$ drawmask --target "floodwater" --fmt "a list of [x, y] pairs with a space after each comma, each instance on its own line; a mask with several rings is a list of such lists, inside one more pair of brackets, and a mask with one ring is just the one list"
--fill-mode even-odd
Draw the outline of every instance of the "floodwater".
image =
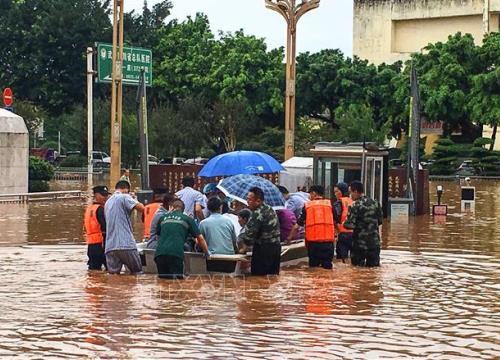
[[[475, 183], [478, 189], [475, 214], [460, 215], [457, 183], [445, 182], [444, 202], [450, 205], [447, 219], [421, 217], [406, 224], [385, 224], [381, 269], [358, 269], [340, 263], [331, 271], [307, 268], [305, 264], [284, 269], [278, 278], [191, 278], [183, 282], [160, 280], [152, 275], [128, 276], [111, 276], [86, 270], [86, 251], [81, 234], [84, 203], [80, 201], [56, 202], [48, 204], [0, 205], [0, 255], [2, 314], [0, 318], [0, 358], [138, 358], [342, 359], [426, 358], [431, 359], [491, 359], [500, 358], [500, 182]], [[136, 218], [138, 236], [141, 229]]]

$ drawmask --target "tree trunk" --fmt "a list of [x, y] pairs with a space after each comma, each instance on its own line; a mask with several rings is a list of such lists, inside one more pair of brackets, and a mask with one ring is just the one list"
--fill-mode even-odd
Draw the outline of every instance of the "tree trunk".
[[494, 146], [495, 146], [497, 130], [498, 124], [495, 124], [492, 130], [492, 144], [491, 142], [489, 150], [492, 151], [494, 150]]

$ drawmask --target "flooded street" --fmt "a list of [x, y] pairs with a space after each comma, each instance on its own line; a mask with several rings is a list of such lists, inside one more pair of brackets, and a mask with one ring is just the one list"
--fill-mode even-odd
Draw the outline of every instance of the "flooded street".
[[[344, 359], [428, 358], [433, 359], [494, 359], [500, 357], [500, 191], [500, 182], [479, 181], [475, 214], [460, 214], [458, 183], [443, 182], [445, 190], [443, 201], [449, 205], [449, 216], [445, 219], [433, 219], [430, 215], [410, 220], [409, 224], [385, 224], [380, 269], [360, 269], [337, 262], [333, 271], [307, 268], [306, 264], [283, 269], [278, 278], [191, 278], [183, 282], [160, 280], [153, 275], [113, 276], [86, 270], [86, 250], [82, 236], [82, 220], [85, 203], [81, 201], [20, 204], [0, 204], [0, 256], [2, 313], [0, 324], [0, 357], [47, 358], [139, 358]], [[139, 238], [143, 228], [136, 217], [135, 235]], [[431, 183], [431, 203], [435, 203], [434, 192], [437, 183]]]

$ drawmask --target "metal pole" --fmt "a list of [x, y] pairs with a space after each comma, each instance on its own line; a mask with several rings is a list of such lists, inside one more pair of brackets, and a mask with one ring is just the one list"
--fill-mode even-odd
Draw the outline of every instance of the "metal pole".
[[[87, 138], [88, 172], [87, 176], [88, 188], [89, 192], [93, 185], [93, 165], [92, 161], [93, 143], [93, 65], [92, 61], [93, 55], [93, 48], [88, 46], [87, 51]], [[60, 150], [60, 131], [59, 133], [59, 152]]]
[[297, 0], [265, 0], [266, 7], [277, 12], [283, 16], [287, 23], [287, 43], [286, 66], [286, 84], [285, 107], [285, 151], [284, 156], [286, 160], [294, 156], [294, 139], [295, 129], [296, 107], [296, 30], [298, 21], [304, 14], [313, 9], [318, 8], [320, 4], [320, 0], [302, 0], [300, 4], [297, 4]]
[[296, 54], [295, 50], [296, 44], [296, 36], [295, 25], [292, 21], [288, 23], [287, 30], [287, 45], [286, 68], [286, 87], [285, 110], [285, 160], [287, 160], [294, 156], [294, 143], [295, 121], [295, 92], [296, 88], [295, 83], [295, 62]]
[[114, 0], [113, 5], [113, 27], [112, 74], [112, 90], [111, 113], [111, 161], [110, 176], [111, 188], [119, 180], [121, 168], [121, 143], [122, 121], [122, 70], [123, 48], [123, 6], [124, 0]]
[[58, 153], [60, 156], [61, 152], [61, 134], [59, 130], [58, 132]]
[[146, 91], [146, 83], [145, 72], [143, 68], [141, 72], [137, 96], [136, 100], [137, 104], [137, 115], [139, 132], [139, 136], [141, 152], [141, 182], [143, 190], [150, 190], [149, 181], [149, 164], [148, 131], [147, 114]]

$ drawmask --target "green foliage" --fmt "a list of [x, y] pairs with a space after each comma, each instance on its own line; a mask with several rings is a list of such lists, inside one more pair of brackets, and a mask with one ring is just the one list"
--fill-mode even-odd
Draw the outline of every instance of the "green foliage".
[[[394, 94], [403, 83], [397, 80], [401, 77], [401, 62], [390, 65], [383, 64], [377, 67], [355, 57], [351, 59], [347, 58], [338, 50], [324, 50], [314, 54], [305, 53], [298, 56], [297, 95], [298, 114], [336, 123], [335, 112], [341, 107], [347, 108], [353, 104], [366, 104], [370, 107], [373, 120], [377, 128], [381, 128], [388, 122], [398, 124], [402, 121], [401, 116], [404, 106], [394, 100]], [[400, 133], [397, 127], [394, 132]], [[407, 82], [403, 86], [408, 87]]]
[[59, 114], [78, 103], [82, 103], [84, 99], [83, 91], [86, 78], [85, 72], [86, 68], [85, 55], [86, 47], [91, 45], [96, 41], [109, 41], [111, 37], [111, 28], [109, 8], [109, 1], [91, 0], [33, 0], [29, 1], [2, 1], [0, 7], [0, 50], [0, 84], [8, 84], [14, 88], [18, 99], [26, 99], [38, 105], [42, 104], [52, 114]]
[[[493, 127], [493, 141], [495, 140], [498, 127], [500, 123], [500, 33], [496, 32], [487, 35], [484, 40], [483, 45], [478, 51], [482, 67], [481, 72], [473, 77], [473, 86], [470, 98], [469, 105], [471, 113], [471, 119], [479, 123]], [[490, 143], [490, 150], [494, 149], [494, 141]]]
[[29, 161], [29, 179], [36, 180], [44, 180], [48, 181], [52, 179], [54, 175], [54, 169], [52, 165], [46, 161], [34, 156], [30, 156]]
[[257, 151], [261, 151], [269, 154], [278, 159], [282, 159], [284, 151], [284, 130], [274, 127], [267, 127], [260, 134], [256, 134], [247, 138], [242, 140], [241, 145], [241, 149]]
[[[142, 12], [125, 14], [125, 42], [129, 45], [147, 47], [153, 50], [154, 85], [148, 90], [150, 145], [150, 153], [163, 157], [176, 155], [190, 157], [241, 148], [259, 149], [282, 156], [283, 146], [282, 136], [285, 86], [284, 49], [268, 50], [264, 40], [241, 32], [213, 34], [206, 15], [199, 14], [182, 22], [169, 21], [172, 0], [162, 0], [150, 8], [145, 2]], [[53, 145], [60, 131], [63, 148], [70, 150], [86, 150], [86, 143], [85, 72], [85, 48], [96, 41], [111, 41], [110, 0], [52, 0], [0, 1], [0, 47], [5, 50], [0, 53], [0, 83], [8, 84], [15, 89], [16, 111], [24, 117], [31, 133], [43, 118], [46, 138]], [[401, 63], [374, 65], [358, 58], [348, 58], [337, 49], [299, 55], [297, 67], [297, 119], [296, 154], [307, 154], [312, 144], [320, 140], [371, 141], [382, 143], [389, 134], [398, 137], [408, 129], [409, 105], [409, 66], [403, 72]], [[476, 136], [477, 124], [498, 125], [500, 102], [499, 80], [500, 36], [494, 33], [486, 37], [482, 46], [475, 45], [471, 36], [458, 34], [449, 37], [448, 41], [429, 45], [424, 52], [412, 56], [419, 75], [423, 114], [427, 119], [444, 121], [446, 134], [459, 127], [471, 142]], [[125, 87], [123, 105], [123, 166], [135, 165], [139, 154], [135, 102], [135, 88]], [[94, 109], [94, 149], [109, 152], [110, 122], [109, 85], [96, 85]]]
[[125, 42], [131, 45], [152, 49], [158, 45], [162, 31], [168, 28], [166, 20], [170, 15], [172, 7], [172, 4], [170, 0], [163, 0], [154, 5], [151, 10], [148, 6], [145, 0], [141, 15], [137, 14], [133, 11], [124, 15], [124, 30]]
[[42, 121], [46, 120], [48, 116], [45, 110], [40, 106], [35, 105], [33, 102], [29, 101], [17, 100], [15, 103], [15, 112], [24, 119], [30, 135], [33, 136], [34, 133], [38, 128], [42, 122]]
[[445, 121], [445, 134], [451, 134], [452, 130], [460, 127], [464, 130], [469, 129], [471, 125], [467, 108], [468, 96], [472, 86], [472, 75], [478, 73], [480, 66], [480, 62], [478, 58], [478, 47], [474, 44], [474, 40], [470, 34], [463, 35], [459, 33], [449, 37], [447, 42], [427, 45], [425, 53], [413, 55], [419, 76], [422, 101], [422, 109], [429, 119], [439, 119]]
[[87, 165], [87, 157], [79, 155], [70, 155], [62, 160], [59, 165], [61, 167], [73, 168], [86, 167]]
[[380, 145], [384, 143], [390, 131], [390, 123], [388, 122], [379, 128], [377, 127], [373, 118], [373, 111], [368, 105], [352, 104], [346, 107], [341, 106], [337, 110], [335, 114], [339, 127], [338, 136], [338, 140], [345, 142], [374, 142]]
[[47, 141], [46, 142], [42, 144], [41, 148], [46, 149], [53, 149], [57, 150], [58, 148], [58, 143], [56, 141], [52, 141]]
[[209, 79], [206, 75], [211, 67], [211, 55], [215, 40], [207, 17], [198, 13], [194, 19], [190, 18], [180, 24], [173, 20], [169, 31], [163, 30], [159, 44], [154, 50], [160, 57], [157, 68], [154, 70], [155, 74], [154, 84], [159, 91], [159, 99], [170, 101], [174, 103], [193, 94], [209, 95], [210, 89]]
[[488, 151], [484, 146], [491, 144], [491, 139], [485, 138], [478, 138], [474, 143], [473, 147], [471, 150], [471, 155], [473, 160], [472, 164], [477, 173], [477, 174], [485, 176], [500, 176], [500, 151]]
[[296, 129], [295, 146], [297, 156], [310, 156], [310, 150], [315, 143], [323, 141], [328, 142], [334, 141], [337, 137], [337, 133], [328, 122], [307, 118], [301, 118]]
[[435, 161], [430, 165], [430, 173], [433, 175], [451, 175], [455, 173], [462, 161], [470, 156], [471, 148], [471, 144], [458, 144], [447, 138], [443, 138], [438, 140], [434, 149], [431, 159]]
[[30, 193], [37, 192], [48, 192], [50, 189], [49, 183], [47, 181], [39, 180], [31, 180], [30, 178], [28, 186], [28, 190]]
[[[400, 150], [400, 154], [398, 158], [404, 163], [406, 164], [408, 159], [408, 139], [406, 136]], [[422, 160], [425, 156], [425, 145], [423, 141], [420, 141], [419, 146], [419, 156]]]

